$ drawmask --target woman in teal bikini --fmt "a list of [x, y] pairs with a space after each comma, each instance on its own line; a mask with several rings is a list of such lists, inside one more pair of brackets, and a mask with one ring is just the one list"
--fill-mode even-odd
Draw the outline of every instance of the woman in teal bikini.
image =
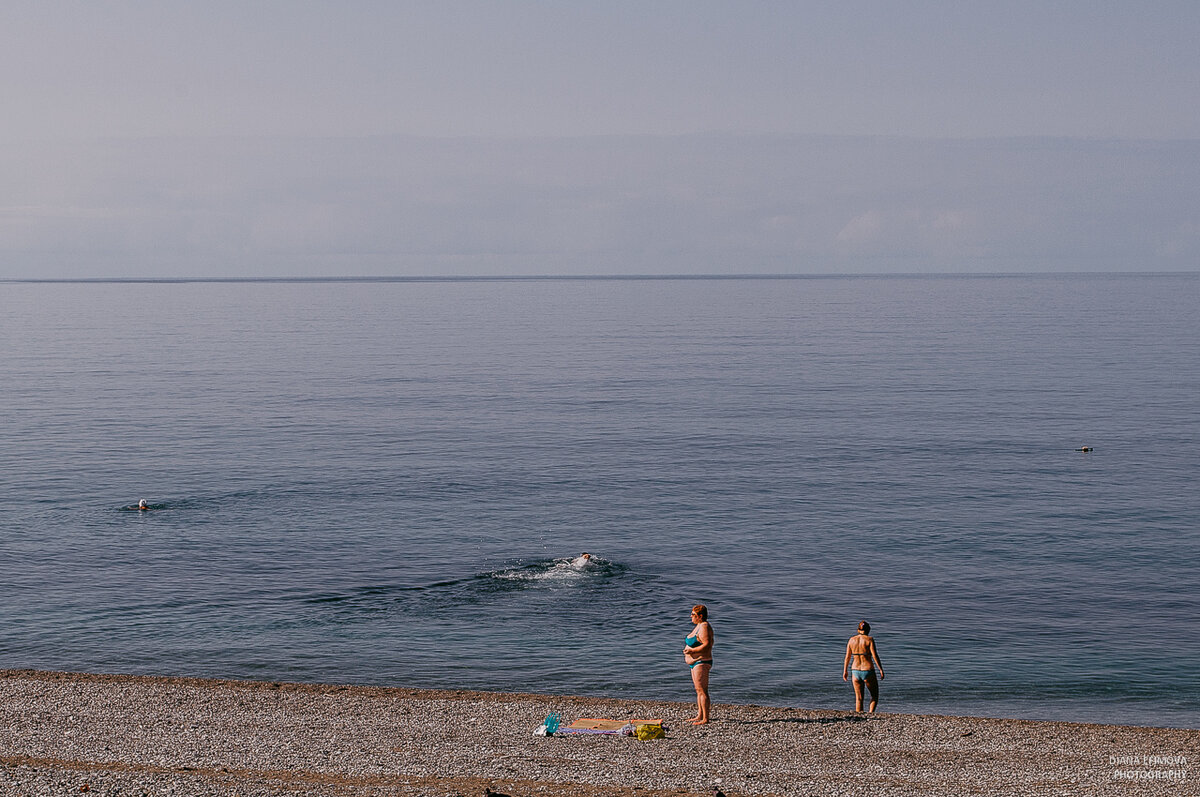
[[871, 626], [865, 620], [859, 623], [857, 635], [848, 641], [843, 668], [843, 681], [851, 680], [855, 693], [856, 702], [855, 711], [860, 713], [863, 709], [864, 683], [870, 692], [869, 712], [874, 713], [878, 701], [879, 687], [875, 671], [878, 666], [878, 680], [884, 679], [884, 671], [877, 652], [875, 642], [869, 634]]
[[705, 605], [695, 605], [691, 613], [691, 620], [695, 625], [693, 631], [685, 640], [684, 654], [686, 662], [689, 666], [697, 697], [697, 716], [686, 721], [695, 725], [705, 724], [709, 721], [710, 703], [708, 692], [709, 675], [712, 665], [712, 650], [715, 637], [710, 625], [707, 621], [707, 609]]

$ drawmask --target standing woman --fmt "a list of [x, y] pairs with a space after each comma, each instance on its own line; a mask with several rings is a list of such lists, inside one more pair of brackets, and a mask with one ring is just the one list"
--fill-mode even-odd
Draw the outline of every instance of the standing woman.
[[[859, 623], [857, 635], [848, 640], [843, 668], [843, 680], [851, 680], [855, 693], [855, 712], [861, 712], [863, 708], [863, 688], [865, 683], [870, 692], [870, 700], [869, 709], [871, 713], [875, 711], [878, 699], [879, 689], [878, 680], [884, 678], [884, 671], [877, 652], [875, 642], [869, 634], [871, 626], [864, 620]], [[878, 667], [878, 679], [874, 667]]]
[[703, 604], [692, 607], [691, 620], [694, 624], [693, 632], [685, 639], [684, 653], [686, 662], [689, 666], [697, 697], [697, 716], [686, 721], [692, 724], [699, 725], [705, 724], [709, 721], [710, 699], [708, 692], [709, 675], [712, 665], [712, 649], [715, 638], [711, 626], [707, 620], [707, 608]]

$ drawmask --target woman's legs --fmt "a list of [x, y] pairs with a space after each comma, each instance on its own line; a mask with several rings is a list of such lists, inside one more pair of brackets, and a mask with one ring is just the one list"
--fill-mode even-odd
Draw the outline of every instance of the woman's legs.
[[[877, 677], [873, 670], [867, 675], [866, 684], [870, 692], [870, 697], [869, 712], [875, 713], [879, 692], [879, 687]], [[860, 692], [860, 711], [861, 709], [861, 690]]]
[[855, 712], [862, 712], [863, 702], [863, 681], [856, 677], [852, 676], [851, 681], [855, 695]]
[[690, 669], [697, 696], [697, 717], [687, 721], [693, 724], [705, 724], [709, 721], [710, 699], [708, 692], [709, 673], [712, 665], [708, 663], [700, 663]]

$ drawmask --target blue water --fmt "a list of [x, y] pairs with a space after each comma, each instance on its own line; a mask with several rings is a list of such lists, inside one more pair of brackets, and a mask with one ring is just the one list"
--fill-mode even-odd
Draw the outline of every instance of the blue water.
[[[849, 709], [853, 696], [840, 678], [843, 649], [859, 618], [871, 621], [887, 673], [880, 709], [1200, 727], [1200, 688], [1192, 670], [1200, 648], [1200, 274], [872, 278], [328, 282], [0, 283], [0, 666], [692, 699], [681, 651], [692, 603], [708, 603], [717, 637], [714, 700]], [[565, 560], [587, 550], [598, 564], [578, 571]], [[142, 513], [121, 509], [142, 497], [158, 508]]]

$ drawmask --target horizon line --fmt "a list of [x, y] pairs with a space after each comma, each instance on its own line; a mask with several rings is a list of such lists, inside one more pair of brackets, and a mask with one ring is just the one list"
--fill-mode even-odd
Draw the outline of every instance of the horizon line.
[[790, 274], [784, 273], [714, 274], [671, 273], [667, 274], [612, 274], [484, 275], [422, 275], [266, 276], [234, 277], [230, 276], [132, 277], [108, 276], [104, 277], [0, 278], [0, 284], [109, 284], [262, 283], [392, 283], [580, 281], [699, 281], [839, 279], [876, 279], [969, 278], [1095, 276], [1198, 276], [1200, 270], [1178, 270], [1174, 271], [1047, 271], [1025, 272], [886, 272]]
[[599, 133], [498, 133], [490, 135], [459, 133], [381, 132], [354, 134], [221, 132], [211, 133], [150, 132], [142, 133], [112, 133], [88, 136], [70, 135], [39, 136], [17, 135], [0, 137], [3, 141], [33, 143], [46, 142], [178, 141], [199, 140], [232, 140], [253, 141], [276, 140], [299, 141], [352, 141], [393, 140], [473, 142], [484, 141], [517, 142], [572, 141], [606, 139], [633, 139], [656, 140], [685, 139], [759, 139], [792, 140], [846, 139], [944, 142], [948, 143], [1014, 141], [1068, 141], [1098, 143], [1200, 143], [1200, 135], [1178, 135], [1142, 136], [1093, 133], [1034, 133], [935, 135], [893, 132], [750, 131], [714, 129], [677, 132], [658, 132], [634, 131]]

